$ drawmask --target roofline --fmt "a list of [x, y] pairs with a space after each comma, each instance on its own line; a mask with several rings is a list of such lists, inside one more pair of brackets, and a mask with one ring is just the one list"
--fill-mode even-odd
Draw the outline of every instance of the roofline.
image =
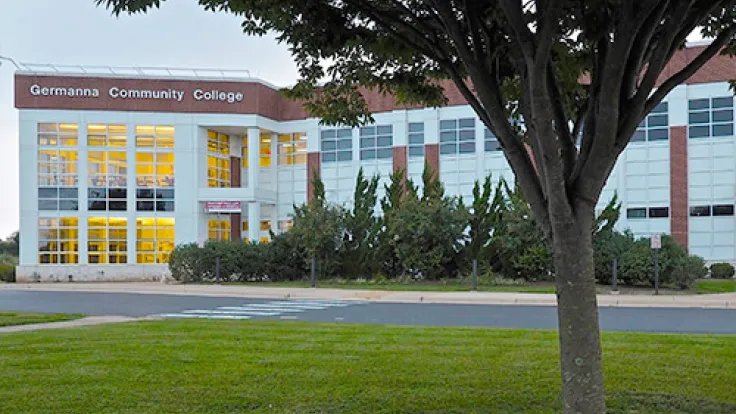
[[282, 88], [262, 79], [251, 76], [248, 70], [194, 68], [152, 67], [122, 67], [100, 66], [68, 65], [39, 64], [27, 63], [18, 63], [15, 73], [19, 75], [34, 76], [55, 76], [87, 78], [91, 77], [106, 78], [129, 79], [162, 80], [208, 81], [258, 83], [275, 90]]

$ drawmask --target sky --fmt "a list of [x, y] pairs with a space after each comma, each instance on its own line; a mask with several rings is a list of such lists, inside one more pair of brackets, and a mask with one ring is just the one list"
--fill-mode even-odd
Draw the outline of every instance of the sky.
[[[105, 8], [95, 6], [95, 0], [0, 0], [0, 54], [25, 63], [47, 63], [65, 65], [122, 66], [236, 69], [248, 69], [252, 75], [278, 86], [288, 86], [297, 80], [296, 67], [286, 46], [277, 44], [273, 37], [256, 37], [243, 35], [239, 20], [234, 16], [204, 11], [194, 0], [169, 0], [163, 3], [161, 8], [142, 15], [113, 17]], [[0, 238], [5, 238], [19, 228], [18, 113], [14, 108], [13, 75], [16, 68], [4, 61], [0, 69], [0, 195], [4, 201], [0, 205]]]

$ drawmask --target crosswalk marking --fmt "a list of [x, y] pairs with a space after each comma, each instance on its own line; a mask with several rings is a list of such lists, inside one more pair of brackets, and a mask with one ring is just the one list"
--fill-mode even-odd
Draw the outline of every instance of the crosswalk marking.
[[175, 318], [184, 319], [188, 318], [201, 319], [222, 319], [245, 320], [255, 317], [273, 317], [280, 316], [280, 319], [299, 319], [295, 316], [282, 314], [288, 314], [299, 313], [307, 311], [317, 311], [332, 308], [341, 308], [368, 303], [364, 301], [315, 300], [309, 299], [302, 299], [300, 300], [276, 300], [264, 303], [247, 303], [240, 306], [222, 306], [211, 309], [191, 309], [173, 313], [168, 313], [157, 315], [164, 318]]

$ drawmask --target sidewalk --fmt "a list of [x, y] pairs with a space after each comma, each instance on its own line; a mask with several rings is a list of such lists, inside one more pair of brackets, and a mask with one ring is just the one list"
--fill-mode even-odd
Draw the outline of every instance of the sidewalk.
[[5, 333], [24, 332], [45, 329], [51, 329], [70, 328], [84, 326], [88, 326], [104, 324], [128, 322], [139, 320], [142, 320], [139, 318], [134, 318], [118, 316], [92, 316], [68, 321], [43, 323], [19, 325], [0, 327], [0, 334]]
[[[233, 297], [275, 299], [364, 300], [378, 302], [409, 303], [441, 303], [556, 306], [556, 294], [544, 294], [495, 292], [430, 292], [363, 290], [250, 286], [242, 285], [186, 285], [138, 282], [140, 283], [65, 283], [43, 284], [0, 284], [0, 290], [25, 290], [77, 292], [100, 292]], [[633, 295], [598, 295], [599, 306], [608, 307], [656, 307], [736, 309], [736, 293], [703, 295], [665, 295], [655, 296]]]

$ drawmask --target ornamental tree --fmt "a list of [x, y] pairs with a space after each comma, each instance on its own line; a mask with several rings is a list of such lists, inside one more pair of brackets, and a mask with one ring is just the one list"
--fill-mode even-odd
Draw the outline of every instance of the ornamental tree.
[[[288, 44], [299, 68], [300, 80], [287, 94], [304, 101], [308, 110], [328, 123], [359, 124], [372, 120], [360, 91], [367, 87], [395, 95], [399, 105], [441, 105], [446, 101], [443, 86], [456, 87], [483, 123], [495, 134], [537, 221], [552, 244], [556, 271], [563, 403], [565, 413], [596, 413], [605, 412], [598, 317], [594, 283], [591, 232], [596, 202], [619, 154], [624, 150], [641, 119], [676, 86], [686, 80], [717, 53], [736, 53], [736, 2], [732, 0], [255, 0], [197, 0], [207, 10], [241, 15], [245, 33], [255, 35], [275, 32], [279, 41]], [[699, 55], [674, 74], [662, 70], [695, 29], [713, 40]], [[110, 8], [114, 14], [145, 12], [166, 0], [94, 0]], [[523, 119], [524, 129], [514, 128], [514, 119]]]

